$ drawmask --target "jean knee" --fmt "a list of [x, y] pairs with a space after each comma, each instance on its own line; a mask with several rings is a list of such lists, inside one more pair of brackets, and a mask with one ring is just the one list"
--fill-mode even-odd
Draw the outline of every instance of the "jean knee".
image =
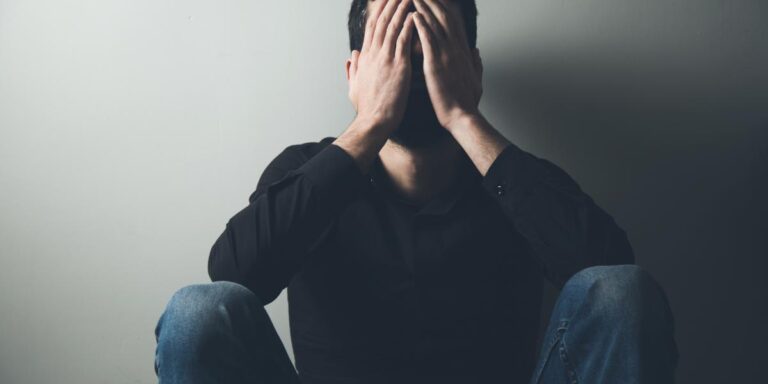
[[667, 309], [667, 300], [660, 285], [648, 271], [637, 265], [628, 264], [626, 265], [617, 265], [595, 266], [583, 269], [571, 277], [566, 283], [564, 290], [576, 291], [576, 295], [582, 295], [592, 308], [605, 316], [626, 318], [639, 317], [651, 306], [661, 305]]
[[157, 342], [154, 365], [155, 371], [158, 375], [162, 366], [164, 370], [186, 369], [199, 365], [199, 361], [211, 361], [226, 342], [235, 336], [232, 330], [232, 323], [243, 317], [243, 313], [264, 312], [260, 299], [246, 287], [232, 282], [221, 281], [211, 283], [188, 285], [176, 291], [170, 299], [155, 328], [155, 336]]
[[162, 331], [166, 329], [178, 336], [183, 331], [188, 336], [195, 337], [214, 330], [217, 325], [226, 320], [225, 309], [246, 306], [261, 306], [260, 300], [247, 288], [239, 284], [226, 281], [188, 285], [178, 290], [173, 294], [159, 320], [155, 329], [155, 334], [159, 341]]

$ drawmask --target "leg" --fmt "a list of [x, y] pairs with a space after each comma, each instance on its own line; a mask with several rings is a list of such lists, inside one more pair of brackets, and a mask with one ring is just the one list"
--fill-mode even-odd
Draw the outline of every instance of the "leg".
[[550, 320], [537, 366], [531, 384], [588, 383], [642, 383], [665, 384], [674, 382], [674, 371], [677, 364], [677, 349], [673, 335], [673, 318], [665, 293], [649, 273], [635, 265], [589, 267], [579, 272], [567, 281], [559, 296]]
[[249, 289], [234, 283], [224, 281], [186, 286], [174, 294], [160, 318], [155, 329], [157, 344], [155, 356], [155, 371], [161, 384], [185, 383], [189, 384], [208, 383], [291, 384], [299, 383], [297, 374], [260, 300]]

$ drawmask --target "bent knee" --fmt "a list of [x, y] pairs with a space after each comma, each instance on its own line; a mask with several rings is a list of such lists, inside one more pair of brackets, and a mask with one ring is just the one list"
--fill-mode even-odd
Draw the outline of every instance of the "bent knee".
[[568, 280], [564, 288], [573, 291], [578, 295], [582, 295], [592, 308], [606, 316], [633, 317], [640, 315], [651, 306], [667, 306], [665, 295], [660, 285], [648, 271], [637, 265], [619, 265], [595, 266], [581, 270]]
[[575, 274], [568, 280], [567, 284], [575, 285], [590, 286], [598, 284], [606, 288], [614, 288], [620, 290], [640, 286], [657, 284], [649, 272], [637, 265], [631, 264], [625, 264], [621, 265], [604, 265], [594, 266], [583, 269]]
[[233, 282], [225, 281], [216, 281], [218, 282], [188, 285], [176, 291], [171, 298], [168, 304], [168, 309], [183, 312], [205, 312], [222, 304], [227, 305], [251, 304], [259, 301], [255, 294], [242, 285]]
[[237, 308], [246, 307], [261, 306], [261, 302], [255, 294], [245, 287], [236, 283], [225, 281], [188, 285], [178, 290], [173, 294], [160, 318], [156, 327], [156, 336], [160, 334], [161, 328], [174, 329], [176, 333], [180, 330], [199, 333], [211, 330], [216, 324], [226, 320], [227, 312]]

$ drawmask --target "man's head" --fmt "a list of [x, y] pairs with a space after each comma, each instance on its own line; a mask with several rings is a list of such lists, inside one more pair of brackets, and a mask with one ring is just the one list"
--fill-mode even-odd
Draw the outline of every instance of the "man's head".
[[[365, 22], [369, 13], [369, 4], [377, 0], [353, 0], [351, 6], [348, 21], [350, 51], [356, 50], [360, 51], [362, 49], [365, 27]], [[477, 17], [478, 13], [475, 0], [448, 0], [460, 9], [462, 15], [468, 41], [472, 49], [476, 47], [477, 35]], [[411, 11], [415, 11], [414, 5], [411, 5]]]
[[[409, 148], [428, 147], [449, 137], [449, 132], [444, 128], [439, 123], [427, 91], [423, 74], [423, 59], [419, 37], [415, 35], [413, 41], [412, 58], [414, 75], [406, 109], [401, 125], [389, 136], [392, 141]], [[350, 51], [360, 51], [363, 45], [366, 21], [372, 6], [380, 0], [353, 0], [350, 8], [348, 23]], [[478, 13], [475, 0], [440, 0], [460, 10], [468, 43], [473, 50], [476, 48], [477, 34], [477, 17]], [[411, 11], [416, 11], [412, 4]]]

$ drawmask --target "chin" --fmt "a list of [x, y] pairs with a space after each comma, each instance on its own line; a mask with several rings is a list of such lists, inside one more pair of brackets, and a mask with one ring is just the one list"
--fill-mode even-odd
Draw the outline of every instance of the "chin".
[[431, 147], [445, 140], [451, 136], [449, 132], [440, 124], [438, 120], [426, 90], [415, 89], [411, 91], [405, 113], [402, 121], [399, 127], [390, 135], [389, 139], [398, 144], [404, 147], [414, 149]]

